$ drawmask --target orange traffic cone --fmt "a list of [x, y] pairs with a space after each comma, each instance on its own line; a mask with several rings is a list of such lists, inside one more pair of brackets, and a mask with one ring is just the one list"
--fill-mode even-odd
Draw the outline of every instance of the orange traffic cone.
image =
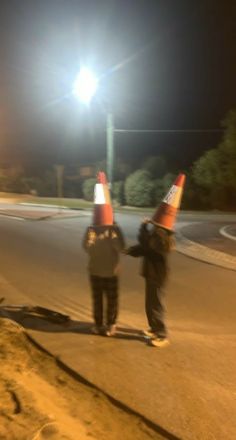
[[168, 230], [173, 230], [174, 225], [176, 218], [177, 213], [180, 206], [182, 195], [186, 177], [184, 174], [179, 174], [166, 196], [164, 198], [161, 204], [158, 208], [151, 220], [154, 224], [158, 225]]
[[113, 225], [113, 213], [110, 196], [107, 180], [104, 172], [99, 172], [97, 176], [97, 182], [94, 189], [94, 209], [93, 224], [98, 226], [107, 225]]

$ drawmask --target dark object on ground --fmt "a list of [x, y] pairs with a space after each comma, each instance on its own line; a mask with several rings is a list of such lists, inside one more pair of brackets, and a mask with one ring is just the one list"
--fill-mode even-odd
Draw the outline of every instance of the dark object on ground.
[[[67, 323], [71, 320], [70, 319], [69, 315], [66, 315], [40, 306], [22, 305], [2, 305], [4, 306], [0, 306], [0, 314], [1, 312], [1, 307], [5, 312], [7, 311], [11, 311], [22, 312], [26, 314], [36, 315], [36, 316], [48, 319], [49, 321], [60, 324]], [[4, 300], [4, 298], [0, 298], [0, 305]]]

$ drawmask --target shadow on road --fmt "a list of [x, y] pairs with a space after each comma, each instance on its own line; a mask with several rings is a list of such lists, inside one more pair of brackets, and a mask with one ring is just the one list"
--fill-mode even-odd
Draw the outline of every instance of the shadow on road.
[[[91, 336], [92, 332], [93, 323], [84, 321], [71, 320], [68, 315], [64, 315], [56, 311], [35, 306], [0, 306], [0, 317], [4, 317], [13, 320], [25, 328], [42, 332], [57, 333], [77, 333]], [[140, 331], [141, 330], [121, 327], [117, 327], [117, 331], [114, 338], [130, 340], [137, 340], [144, 341]]]

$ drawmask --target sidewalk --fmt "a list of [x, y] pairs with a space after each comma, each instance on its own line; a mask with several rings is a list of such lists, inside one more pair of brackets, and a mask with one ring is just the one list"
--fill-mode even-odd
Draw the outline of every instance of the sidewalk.
[[222, 267], [228, 269], [236, 271], [236, 257], [200, 244], [190, 240], [185, 237], [184, 236], [183, 228], [192, 223], [183, 222], [176, 225], [176, 250], [181, 253], [191, 258], [193, 258], [209, 264], [211, 264]]
[[68, 209], [65, 207], [61, 206], [39, 205], [35, 205], [23, 203], [21, 204], [15, 205], [8, 203], [9, 204], [4, 204], [0, 203], [0, 215], [11, 217], [15, 218], [19, 220], [29, 220], [36, 221], [52, 219], [59, 219], [64, 218], [77, 217], [82, 215], [86, 215], [86, 212], [82, 210], [76, 210]]
[[[200, 323], [188, 322], [188, 317], [184, 322], [170, 321], [171, 345], [165, 349], [160, 350], [149, 347], [140, 336], [139, 328], [143, 328], [143, 317], [133, 317], [132, 313], [122, 311], [122, 325], [119, 321], [117, 337], [107, 338], [91, 334], [91, 318], [79, 320], [72, 315], [71, 322], [63, 324], [56, 324], [42, 318], [28, 314], [10, 312], [5, 315], [21, 324], [35, 343], [56, 358], [67, 371], [83, 383], [92, 384], [112, 399], [117, 406], [128, 412], [137, 414], [154, 425], [158, 439], [180, 440], [230, 440], [235, 438], [234, 423], [234, 413], [236, 409], [234, 384], [235, 364], [233, 357], [233, 335], [217, 333], [212, 329], [208, 333]], [[4, 293], [7, 304], [28, 304], [30, 299], [0, 277], [0, 291]], [[126, 439], [124, 430], [122, 437]], [[227, 434], [225, 425], [227, 419]]]

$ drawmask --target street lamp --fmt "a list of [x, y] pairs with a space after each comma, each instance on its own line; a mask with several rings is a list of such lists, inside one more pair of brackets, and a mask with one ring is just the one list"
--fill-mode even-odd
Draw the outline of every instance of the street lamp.
[[[84, 66], [80, 71], [75, 80], [73, 88], [73, 92], [76, 97], [84, 104], [89, 105], [96, 93], [99, 84], [99, 80], [93, 72]], [[113, 176], [114, 150], [114, 123], [113, 114], [109, 112], [106, 115], [106, 153], [107, 175], [110, 186], [112, 186]]]
[[98, 80], [92, 71], [84, 67], [79, 71], [79, 73], [75, 80], [73, 88], [73, 92], [81, 102], [88, 105], [91, 101], [95, 94], [97, 90], [98, 82]]

